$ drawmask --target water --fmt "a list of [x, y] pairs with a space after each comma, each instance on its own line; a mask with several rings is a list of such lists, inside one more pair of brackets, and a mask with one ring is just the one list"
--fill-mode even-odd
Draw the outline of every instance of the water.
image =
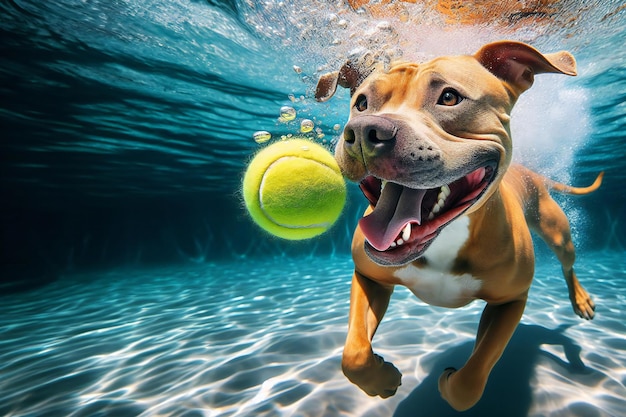
[[[361, 416], [454, 415], [436, 393], [436, 378], [444, 367], [461, 363], [470, 351], [482, 303], [452, 311], [423, 305], [403, 289], [397, 289], [374, 346], [404, 372], [403, 384], [396, 397], [386, 400], [368, 398], [342, 376], [339, 364], [345, 334], [351, 265], [348, 252], [351, 232], [366, 203], [354, 186], [340, 222], [325, 236], [306, 242], [286, 242], [261, 234], [244, 214], [239, 190], [243, 169], [255, 151], [281, 137], [299, 134], [304, 121], [306, 135], [331, 147], [347, 118], [348, 95], [343, 91], [326, 104], [315, 103], [312, 94], [318, 75], [337, 68], [354, 48], [367, 48], [416, 61], [447, 53], [471, 53], [487, 42], [506, 38], [529, 42], [544, 52], [568, 49], [577, 57], [579, 77], [542, 75], [520, 99], [513, 113], [514, 158], [558, 180], [585, 186], [603, 169], [606, 173], [604, 186], [590, 197], [559, 199], [571, 221], [578, 250], [578, 276], [599, 305], [593, 322], [582, 322], [573, 315], [556, 262], [540, 242], [536, 279], [522, 324], [490, 380], [484, 398], [469, 415], [552, 416], [621, 416], [626, 408], [626, 350], [624, 306], [626, 226], [624, 221], [626, 62], [623, 1], [564, 3], [552, 15], [509, 20], [505, 12], [493, 21], [465, 24], [446, 21], [431, 2], [394, 5], [393, 13], [382, 17], [376, 8], [353, 10], [343, 2], [211, 1], [0, 1], [0, 119], [2, 128], [0, 178], [2, 235], [0, 298], [0, 414], [13, 416], [120, 415], [225, 415]], [[296, 110], [292, 121], [279, 117], [285, 105]], [[257, 131], [270, 132], [270, 142], [254, 140]]]
[[[419, 304], [408, 290], [398, 288], [373, 346], [404, 373], [403, 383], [395, 397], [384, 401], [364, 395], [341, 375], [340, 364], [348, 307], [351, 261], [347, 258], [320, 257], [259, 261], [246, 268], [228, 261], [189, 268], [128, 269], [73, 275], [37, 290], [4, 300], [0, 348], [2, 368], [0, 415], [129, 416], [142, 415], [277, 416], [456, 416], [437, 394], [437, 378], [446, 366], [460, 366], [470, 353], [483, 303], [477, 302], [456, 311]], [[574, 316], [556, 261], [540, 264], [523, 321], [493, 373], [483, 398], [467, 416], [621, 416], [626, 402], [626, 349], [624, 313], [626, 273], [619, 255], [595, 253], [582, 257], [579, 274], [597, 302], [597, 317], [589, 323]]]

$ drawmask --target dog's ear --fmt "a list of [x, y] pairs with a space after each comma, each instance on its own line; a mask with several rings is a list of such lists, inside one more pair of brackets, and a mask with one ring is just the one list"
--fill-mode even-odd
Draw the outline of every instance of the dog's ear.
[[349, 60], [342, 66], [340, 70], [325, 74], [320, 77], [316, 86], [315, 97], [317, 101], [324, 102], [330, 99], [336, 91], [338, 85], [345, 88], [349, 88], [351, 96], [361, 83], [371, 74], [374, 69], [374, 64], [366, 59], [360, 59], [356, 61]]
[[328, 100], [333, 96], [336, 91], [338, 82], [339, 75], [339, 71], [335, 71], [333, 72], [324, 74], [319, 78], [316, 86], [315, 95], [315, 99], [319, 102], [324, 102]]
[[560, 73], [573, 76], [577, 75], [575, 58], [568, 52], [564, 51], [547, 54], [542, 54], [531, 46], [520, 42], [508, 41], [503, 41], [488, 44], [482, 47], [474, 56], [482, 65], [499, 78], [512, 85], [517, 96], [532, 86], [535, 74], [546, 73]]

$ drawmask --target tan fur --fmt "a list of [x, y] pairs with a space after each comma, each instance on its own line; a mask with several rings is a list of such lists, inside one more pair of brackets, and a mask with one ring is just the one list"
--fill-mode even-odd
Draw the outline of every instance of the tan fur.
[[[475, 56], [443, 57], [424, 64], [399, 64], [387, 72], [371, 72], [371, 68], [361, 69], [368, 77], [352, 84], [344, 82], [353, 92], [351, 122], [383, 120], [397, 125], [393, 146], [377, 141], [388, 147], [383, 151], [365, 143], [369, 139], [358, 137], [349, 144], [345, 138], [337, 146], [336, 157], [345, 175], [356, 182], [370, 174], [412, 188], [429, 188], [450, 181], [481, 155], [498, 155], [497, 176], [483, 195], [465, 214], [469, 217], [469, 234], [450, 265], [450, 270], [443, 273], [444, 277], [466, 276], [468, 290], [476, 292], [457, 302], [462, 305], [474, 299], [483, 299], [487, 304], [481, 318], [473, 353], [461, 370], [445, 370], [439, 381], [440, 394], [457, 410], [467, 410], [480, 399], [491, 370], [502, 354], [522, 315], [534, 273], [534, 251], [530, 230], [537, 232], [556, 254], [561, 264], [575, 313], [586, 319], [593, 319], [595, 305], [576, 277], [573, 266], [575, 256], [568, 221], [564, 213], [549, 195], [549, 189], [572, 194], [587, 194], [600, 186], [602, 175], [588, 188], [574, 188], [553, 182], [519, 165], [510, 165], [512, 144], [509, 131], [509, 114], [519, 94], [532, 85], [534, 74], [545, 72], [575, 74], [575, 61], [567, 52], [543, 55], [525, 44], [501, 42], [484, 46]], [[344, 374], [368, 394], [386, 397], [393, 395], [400, 384], [401, 374], [395, 367], [373, 352], [371, 343], [377, 328], [384, 315], [395, 285], [407, 285], [406, 272], [398, 273], [404, 266], [386, 266], [378, 264], [366, 253], [364, 233], [357, 226], [351, 249], [355, 266], [351, 292], [349, 326], [342, 362]], [[444, 87], [452, 86], [462, 92], [467, 101], [456, 108], [443, 108], [433, 104]], [[423, 256], [413, 261], [411, 270], [418, 274], [433, 266], [427, 249]], [[408, 155], [425, 155], [407, 168]], [[334, 87], [320, 92], [320, 97], [331, 98]], [[356, 102], [367, 97], [367, 108], [357, 109]], [[425, 144], [434, 149], [426, 158]]]

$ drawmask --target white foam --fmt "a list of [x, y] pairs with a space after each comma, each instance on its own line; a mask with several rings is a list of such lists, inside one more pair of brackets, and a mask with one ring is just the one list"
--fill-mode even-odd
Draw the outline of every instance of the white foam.
[[588, 139], [592, 129], [590, 118], [591, 110], [586, 89], [577, 84], [576, 80], [564, 75], [548, 74], [541, 74], [536, 76], [534, 85], [529, 90], [522, 94], [512, 112], [511, 129], [514, 147], [514, 159], [553, 178], [568, 182], [576, 153]]

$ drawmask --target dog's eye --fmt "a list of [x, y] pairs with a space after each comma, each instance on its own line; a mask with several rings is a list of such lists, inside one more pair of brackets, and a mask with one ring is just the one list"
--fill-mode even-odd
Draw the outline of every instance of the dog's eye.
[[458, 104], [463, 100], [463, 96], [462, 96], [455, 90], [451, 88], [446, 88], [442, 93], [437, 102], [438, 105], [450, 106], [454, 106]]
[[360, 112], [365, 111], [368, 107], [367, 99], [365, 95], [361, 94], [357, 98], [355, 102], [355, 106], [354, 107]]

